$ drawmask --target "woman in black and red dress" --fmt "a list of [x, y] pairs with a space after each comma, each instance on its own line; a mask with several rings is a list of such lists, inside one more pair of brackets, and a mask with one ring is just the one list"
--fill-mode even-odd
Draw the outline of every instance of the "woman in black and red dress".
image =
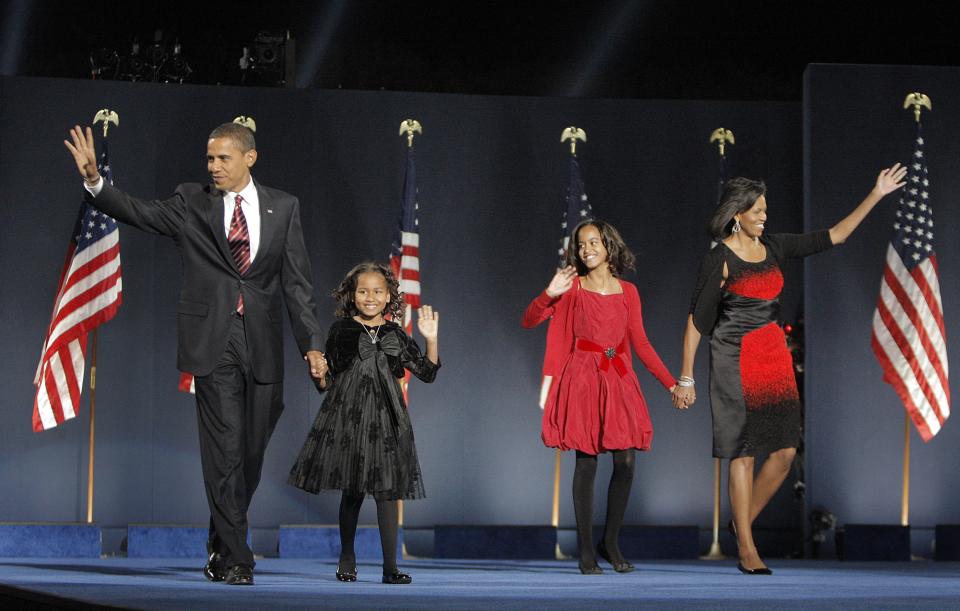
[[[903, 186], [906, 169], [898, 164], [881, 172], [872, 191], [852, 213], [828, 230], [802, 234], [764, 234], [767, 210], [765, 183], [737, 177], [727, 182], [709, 228], [718, 244], [704, 257], [684, 335], [681, 375], [674, 397], [674, 406], [683, 409], [695, 401], [693, 374], [695, 353], [702, 333], [711, 335], [710, 395], [713, 418], [713, 456], [730, 459], [729, 490], [733, 519], [729, 525], [738, 542], [740, 571], [750, 574], [771, 574], [759, 555], [752, 536], [752, 523], [785, 479], [801, 439], [801, 411], [792, 361], [779, 320], [779, 296], [784, 282], [780, 269], [787, 258], [808, 256], [843, 242], [885, 195]], [[761, 470], [754, 476], [755, 458], [765, 459]]]
[[[634, 257], [613, 226], [600, 220], [584, 221], [572, 233], [566, 256], [567, 267], [558, 270], [546, 289], [527, 307], [521, 324], [529, 329], [549, 319], [543, 374], [553, 379], [544, 407], [542, 437], [545, 446], [576, 451], [573, 492], [581, 572], [588, 575], [602, 574], [596, 558], [597, 554], [608, 561], [619, 574], [635, 570], [619, 551], [618, 538], [633, 480], [635, 450], [648, 451], [654, 431], [636, 374], [633, 370], [631, 346], [647, 368], [667, 390], [672, 390], [676, 383], [647, 338], [642, 321], [640, 296], [635, 285], [620, 278], [624, 272], [634, 267]], [[592, 536], [593, 493], [598, 454], [611, 452], [614, 466], [609, 487], [605, 529], [600, 543], [595, 549]]]

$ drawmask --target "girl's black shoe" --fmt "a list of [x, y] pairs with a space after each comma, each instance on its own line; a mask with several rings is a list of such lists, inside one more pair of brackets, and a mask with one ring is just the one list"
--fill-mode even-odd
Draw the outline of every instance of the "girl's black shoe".
[[412, 583], [412, 579], [410, 575], [400, 572], [397, 572], [389, 574], [383, 574], [382, 583], [399, 585]]

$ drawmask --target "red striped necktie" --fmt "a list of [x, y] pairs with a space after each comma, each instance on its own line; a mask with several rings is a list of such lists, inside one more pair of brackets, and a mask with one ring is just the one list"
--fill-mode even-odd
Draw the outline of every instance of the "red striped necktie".
[[[235, 198], [235, 206], [228, 235], [228, 243], [238, 269], [241, 275], [245, 275], [251, 264], [249, 234], [246, 220], [241, 207], [242, 196], [237, 194]], [[244, 314], [243, 295], [240, 293], [236, 310], [240, 314]]]

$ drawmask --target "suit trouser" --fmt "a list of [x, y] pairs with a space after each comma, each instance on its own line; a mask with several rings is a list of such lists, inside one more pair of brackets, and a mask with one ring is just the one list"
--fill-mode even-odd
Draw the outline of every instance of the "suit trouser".
[[195, 377], [195, 384], [202, 469], [206, 494], [211, 515], [207, 547], [209, 552], [217, 552], [221, 555], [223, 569], [238, 564], [254, 565], [253, 553], [247, 543], [248, 524], [247, 511], [260, 479], [265, 449], [283, 408], [282, 383], [260, 384], [254, 378], [244, 325], [244, 316], [233, 315], [227, 346], [215, 368], [209, 375]]

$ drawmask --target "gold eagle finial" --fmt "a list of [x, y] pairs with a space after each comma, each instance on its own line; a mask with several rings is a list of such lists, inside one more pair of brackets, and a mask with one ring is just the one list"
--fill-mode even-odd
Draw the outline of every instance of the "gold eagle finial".
[[251, 117], [241, 115], [234, 118], [232, 122], [246, 127], [255, 133], [257, 129], [255, 120]]
[[571, 154], [575, 155], [577, 140], [585, 142], [587, 141], [587, 137], [586, 133], [583, 129], [573, 126], [571, 126], [564, 129], [561, 135], [561, 143], [570, 140], [570, 146]]
[[114, 111], [107, 108], [104, 108], [97, 111], [93, 120], [94, 125], [102, 121], [103, 125], [103, 137], [107, 138], [110, 123], [119, 126], [119, 115]]
[[913, 108], [916, 122], [920, 122], [921, 108], [924, 107], [932, 111], [932, 106], [930, 98], [925, 94], [918, 92], [911, 92], [906, 97], [904, 101], [903, 108], [906, 109], [913, 105]]
[[408, 147], [413, 147], [414, 132], [422, 134], [422, 127], [418, 120], [412, 119], [406, 119], [400, 124], [399, 135], [406, 135], [407, 139]]
[[725, 154], [725, 145], [728, 143], [732, 145], [735, 144], [735, 139], [732, 131], [723, 127], [719, 127], [712, 132], [709, 139], [709, 142], [718, 142], [719, 153], [722, 158]]

